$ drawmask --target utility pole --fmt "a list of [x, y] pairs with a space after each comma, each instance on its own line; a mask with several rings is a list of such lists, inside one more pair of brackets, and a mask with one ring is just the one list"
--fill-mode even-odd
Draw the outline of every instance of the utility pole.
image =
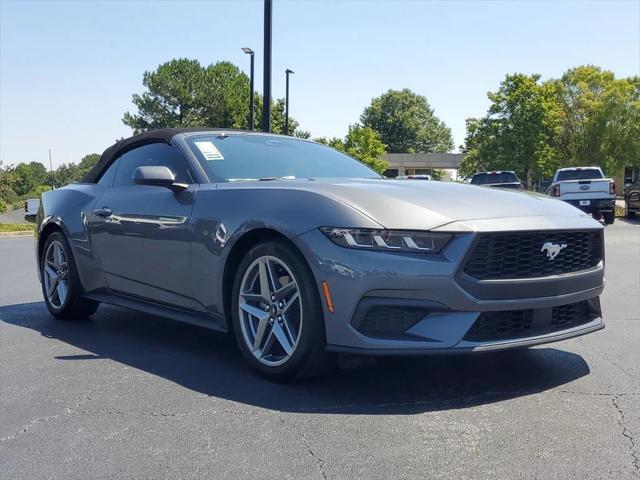
[[263, 99], [262, 128], [263, 132], [271, 132], [271, 84], [272, 62], [272, 0], [264, 0], [264, 54], [263, 77]]
[[241, 50], [246, 54], [250, 54], [250, 102], [249, 125], [249, 130], [254, 131], [254, 52], [249, 48], [245, 47]]
[[286, 76], [286, 85], [285, 108], [285, 119], [284, 134], [287, 135], [289, 134], [289, 75], [294, 73], [293, 71], [287, 68], [285, 72]]

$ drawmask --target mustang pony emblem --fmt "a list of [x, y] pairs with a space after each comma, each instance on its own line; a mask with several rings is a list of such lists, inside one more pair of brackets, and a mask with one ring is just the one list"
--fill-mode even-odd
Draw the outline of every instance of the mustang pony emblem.
[[555, 244], [550, 242], [546, 242], [541, 248], [541, 252], [546, 251], [547, 257], [551, 260], [555, 259], [562, 249], [566, 248], [568, 244]]

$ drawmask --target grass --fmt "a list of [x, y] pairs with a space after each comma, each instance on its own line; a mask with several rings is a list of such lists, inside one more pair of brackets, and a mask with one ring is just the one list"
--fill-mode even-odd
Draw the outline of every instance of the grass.
[[0, 232], [13, 232], [32, 231], [34, 228], [34, 224], [12, 224], [0, 223]]

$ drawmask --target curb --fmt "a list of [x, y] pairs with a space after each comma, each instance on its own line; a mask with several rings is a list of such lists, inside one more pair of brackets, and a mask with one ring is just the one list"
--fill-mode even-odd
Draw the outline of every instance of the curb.
[[22, 237], [33, 236], [34, 233], [33, 230], [27, 230], [27, 231], [5, 232], [0, 232], [0, 239], [3, 238], [9, 238]]

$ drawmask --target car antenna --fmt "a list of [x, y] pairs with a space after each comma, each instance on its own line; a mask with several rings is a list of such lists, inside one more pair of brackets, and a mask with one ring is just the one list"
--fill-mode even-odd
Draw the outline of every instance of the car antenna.
[[55, 190], [54, 178], [53, 173], [52, 162], [51, 149], [49, 149], [48, 152], [49, 154], [50, 170], [51, 184], [52, 190]]

